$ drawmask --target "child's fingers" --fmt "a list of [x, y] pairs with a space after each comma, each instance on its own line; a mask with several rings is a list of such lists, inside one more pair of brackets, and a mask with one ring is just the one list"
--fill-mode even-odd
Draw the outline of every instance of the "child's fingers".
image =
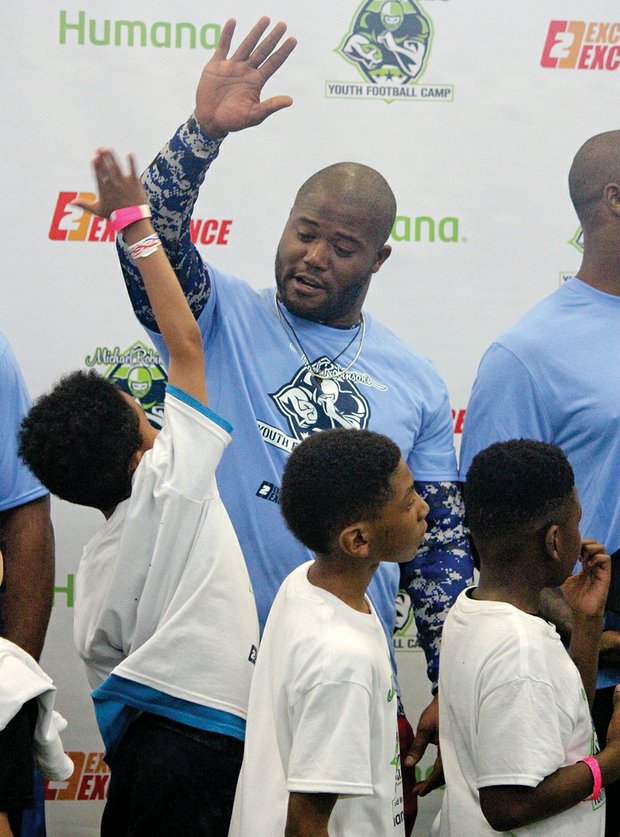
[[135, 157], [133, 154], [129, 154], [128, 157], [129, 168], [131, 176], [138, 179], [138, 175]]

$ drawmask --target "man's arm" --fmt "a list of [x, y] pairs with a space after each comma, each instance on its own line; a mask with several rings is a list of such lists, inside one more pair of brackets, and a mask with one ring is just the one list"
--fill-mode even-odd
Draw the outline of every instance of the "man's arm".
[[334, 806], [338, 798], [338, 794], [316, 793], [308, 793], [290, 792], [289, 798], [285, 831], [285, 837], [328, 837], [328, 822]]
[[[265, 83], [287, 58], [297, 42], [291, 37], [276, 49], [286, 29], [283, 23], [278, 23], [264, 39], [260, 40], [269, 25], [269, 18], [261, 18], [246, 37], [233, 55], [228, 57], [236, 22], [230, 20], [224, 25], [217, 48], [204, 69], [197, 89], [195, 113], [164, 148], [144, 175], [143, 180], [153, 214], [153, 222], [195, 317], [200, 315], [209, 297], [210, 283], [208, 269], [190, 238], [190, 219], [200, 186], [209, 167], [217, 155], [221, 141], [228, 133], [259, 124], [271, 114], [291, 104], [290, 96], [276, 96], [261, 103], [260, 94]], [[117, 244], [123, 273], [134, 311], [142, 324], [153, 331], [158, 330], [140, 275], [131, 261], [123, 242], [119, 240]]]
[[50, 516], [49, 495], [0, 513], [0, 539], [5, 565], [5, 577], [1, 597], [2, 635], [21, 647], [38, 660], [42, 652], [53, 599], [54, 571], [54, 534]]
[[[467, 535], [460, 484], [455, 482], [423, 483], [416, 482], [416, 489], [429, 505], [430, 509], [427, 519], [430, 523], [426, 537], [415, 558], [409, 564], [401, 566], [401, 587], [405, 587], [411, 597], [418, 634], [418, 640], [425, 653], [427, 664], [427, 673], [434, 692], [434, 698], [421, 714], [415, 731], [413, 745], [405, 759], [406, 766], [413, 766], [420, 761], [429, 744], [438, 745], [438, 709], [437, 688], [441, 634], [447, 613], [461, 591], [473, 582], [473, 561]], [[438, 751], [433, 771], [427, 780], [414, 786], [416, 791], [422, 797], [443, 782], [443, 774], [440, 755]]]

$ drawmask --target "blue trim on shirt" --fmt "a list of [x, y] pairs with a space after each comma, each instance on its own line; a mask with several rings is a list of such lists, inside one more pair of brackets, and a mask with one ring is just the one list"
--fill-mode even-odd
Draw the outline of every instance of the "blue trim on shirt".
[[245, 720], [233, 714], [172, 696], [153, 688], [119, 676], [112, 674], [91, 694], [94, 703], [98, 726], [108, 752], [120, 741], [130, 723], [134, 720], [139, 710], [162, 716], [188, 726], [229, 736], [244, 741], [246, 724]]
[[176, 398], [204, 415], [231, 435], [233, 429], [232, 425], [213, 411], [206, 405], [202, 403], [192, 396], [184, 391], [173, 385], [168, 382], [166, 390]]

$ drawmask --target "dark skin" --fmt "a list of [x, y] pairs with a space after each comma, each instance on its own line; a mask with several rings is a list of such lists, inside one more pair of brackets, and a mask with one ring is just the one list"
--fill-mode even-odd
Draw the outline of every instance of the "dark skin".
[[[561, 585], [564, 598], [574, 612], [574, 629], [569, 652], [579, 670], [591, 704], [596, 686], [596, 663], [610, 576], [610, 559], [602, 545], [592, 540], [581, 541], [579, 530], [580, 507], [575, 492], [565, 502], [564, 514], [560, 520], [527, 536], [516, 534], [513, 539], [518, 541], [519, 560], [506, 561], [502, 543], [477, 544], [481, 562], [480, 584], [473, 593], [474, 599], [506, 602], [527, 613], [539, 616], [539, 599], [542, 588]], [[498, 831], [512, 830], [565, 811], [582, 801], [593, 791], [592, 773], [586, 764], [579, 763], [560, 768], [535, 787], [511, 786], [494, 786], [480, 789], [480, 802], [483, 813], [491, 826]], [[620, 778], [620, 686], [614, 696], [614, 712], [609, 728], [607, 745], [596, 757], [601, 769], [604, 785]], [[583, 569], [573, 576], [572, 568], [580, 556]]]
[[54, 534], [50, 516], [50, 506], [49, 497], [44, 497], [0, 513], [0, 537], [5, 558], [5, 578], [0, 601], [3, 630], [3, 636], [20, 646], [38, 660], [42, 651], [53, 599], [54, 573]]
[[[365, 591], [381, 561], [404, 562], [418, 549], [426, 531], [426, 516], [429, 509], [427, 503], [416, 493], [411, 472], [402, 459], [391, 479], [392, 493], [377, 518], [355, 521], [340, 532], [328, 553], [317, 555], [308, 572], [310, 583], [331, 593], [353, 609], [363, 613], [371, 612]], [[285, 837], [328, 837], [328, 822], [339, 795], [326, 793], [289, 793]]]
[[[288, 309], [299, 316], [335, 327], [348, 328], [358, 323], [371, 278], [390, 255], [391, 248], [377, 238], [376, 201], [365, 199], [378, 187], [377, 172], [365, 172], [363, 167], [346, 168], [351, 164], [342, 164], [344, 168], [333, 171], [331, 166], [317, 181], [311, 178], [312, 186], [306, 193], [303, 186], [285, 226], [276, 257], [276, 281], [279, 298]], [[232, 18], [225, 23], [216, 49], [204, 68], [196, 92], [195, 117], [203, 130], [213, 138], [225, 138], [228, 134], [261, 124], [268, 117], [293, 104], [290, 96], [279, 95], [260, 101], [263, 87], [289, 57], [298, 42], [292, 37], [284, 39], [286, 25], [280, 21], [268, 32], [269, 18], [262, 17], [231, 54], [231, 47], [236, 24]], [[430, 744], [438, 741], [438, 705], [436, 695], [420, 717], [413, 746], [407, 757], [407, 764], [417, 764]], [[415, 787], [422, 795], [442, 783], [441, 762], [438, 756], [433, 777]], [[389, 196], [382, 189], [380, 202], [382, 218], [378, 226], [383, 229], [386, 215], [393, 212]], [[312, 222], [310, 228], [299, 229], [298, 215]]]

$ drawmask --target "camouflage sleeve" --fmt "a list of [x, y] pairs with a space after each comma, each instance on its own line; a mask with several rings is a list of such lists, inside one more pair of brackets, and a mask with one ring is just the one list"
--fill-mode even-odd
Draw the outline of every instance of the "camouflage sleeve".
[[461, 591], [473, 582], [473, 562], [467, 532], [464, 523], [464, 511], [460, 484], [456, 482], [415, 482], [416, 489], [430, 507], [428, 518], [429, 526], [425, 539], [415, 558], [401, 567], [401, 587], [407, 590], [411, 598], [418, 635], [418, 640], [425, 653], [427, 664], [427, 674], [435, 690], [438, 678], [439, 651], [442, 626], [448, 611]]
[[[208, 168], [217, 156], [221, 142], [205, 135], [193, 116], [183, 124], [150, 165], [142, 177], [153, 216], [153, 223], [173, 268], [178, 277], [194, 316], [198, 318], [209, 297], [210, 281], [208, 269], [190, 238], [190, 220], [197, 197]], [[143, 325], [153, 331], [159, 331], [139, 272], [130, 260], [121, 234], [117, 238], [117, 248], [126, 285], [135, 314]]]

